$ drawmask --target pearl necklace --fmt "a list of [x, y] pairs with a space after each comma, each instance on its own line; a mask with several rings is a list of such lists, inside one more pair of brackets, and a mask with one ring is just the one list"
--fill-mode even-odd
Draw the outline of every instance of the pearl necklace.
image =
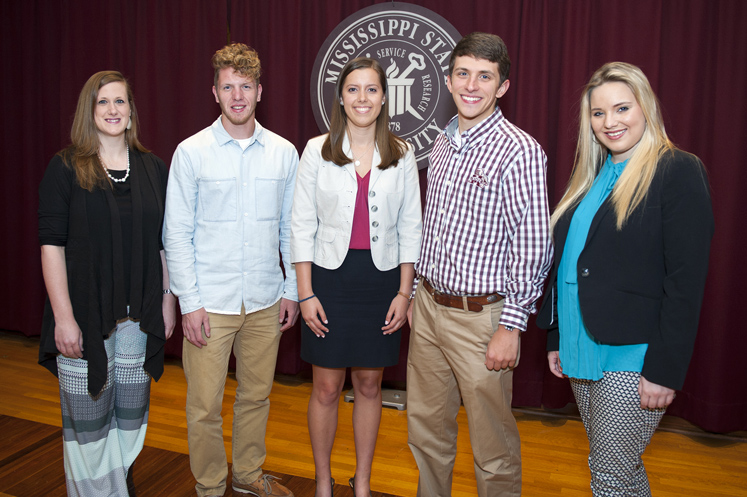
[[100, 154], [97, 153], [99, 159], [104, 169], [106, 174], [111, 181], [118, 183], [124, 183], [128, 179], [130, 172], [129, 146], [127, 145], [126, 149], [127, 159], [127, 166], [126, 173], [124, 177], [120, 179], [114, 177], [110, 174], [109, 170], [106, 166]]
[[376, 142], [372, 142], [372, 143], [364, 153], [358, 157], [356, 157], [354, 153], [352, 147], [352, 143], [350, 146], [350, 150], [352, 156], [353, 154], [354, 162], [354, 166], [359, 167], [361, 163], [360, 159], [364, 157], [370, 152], [373, 147], [375, 143]]

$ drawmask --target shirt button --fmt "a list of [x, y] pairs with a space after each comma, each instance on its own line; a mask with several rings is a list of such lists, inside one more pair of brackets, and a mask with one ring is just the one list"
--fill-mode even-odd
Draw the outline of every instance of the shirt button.
[[244, 245], [247, 246], [249, 245], [248, 242], [245, 242]]
[[375, 242], [378, 240], [378, 235], [377, 237], [376, 235], [372, 237], [372, 241]]
[[446, 185], [450, 185], [451, 183], [451, 181], [447, 180], [445, 183]]
[[372, 212], [376, 212], [378, 211], [378, 207], [376, 205], [372, 205], [374, 206], [371, 206], [371, 210]]
[[439, 210], [440, 214], [444, 214], [445, 212], [445, 210], [443, 209], [441, 209]]
[[216, 185], [219, 185], [220, 183], [220, 181], [216, 181]]
[[430, 267], [435, 269], [436, 266], [435, 263], [433, 263], [430, 265], [432, 266]]
[[243, 186], [247, 186], [247, 183], [245, 182], [244, 181]]
[[589, 276], [590, 272], [588, 268], [582, 268], [581, 272], [581, 276], [585, 278]]
[[379, 225], [378, 221], [373, 221], [372, 224], [373, 227], [375, 228], [379, 226]]
[[243, 273], [244, 277], [245, 276], [249, 274], [246, 272]]
[[244, 213], [244, 216], [247, 217], [248, 215], [248, 213]]
[[369, 197], [375, 197], [376, 193], [375, 195], [375, 191], [370, 191], [369, 193]]

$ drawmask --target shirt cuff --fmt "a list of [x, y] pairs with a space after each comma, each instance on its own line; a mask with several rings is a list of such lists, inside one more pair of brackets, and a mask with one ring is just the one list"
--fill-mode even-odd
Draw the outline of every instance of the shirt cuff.
[[508, 327], [518, 329], [523, 332], [526, 331], [528, 318], [530, 314], [528, 310], [516, 304], [505, 302], [500, 319], [499, 324]]
[[179, 300], [179, 304], [182, 315], [190, 313], [200, 309], [200, 308], [204, 307], [201, 302], [200, 298], [199, 293], [194, 293], [186, 295], [177, 295]]

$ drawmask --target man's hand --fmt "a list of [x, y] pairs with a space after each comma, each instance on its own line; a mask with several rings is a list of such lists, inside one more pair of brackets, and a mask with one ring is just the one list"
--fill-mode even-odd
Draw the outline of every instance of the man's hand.
[[298, 302], [282, 298], [280, 302], [279, 317], [279, 323], [282, 325], [279, 332], [283, 332], [290, 328], [295, 324], [300, 312], [300, 308]]
[[210, 327], [208, 315], [204, 307], [195, 311], [182, 315], [182, 325], [185, 338], [192, 344], [199, 348], [207, 344], [206, 340], [202, 337], [203, 327], [204, 331], [205, 337], [210, 338]]
[[638, 391], [641, 401], [641, 408], [645, 409], [664, 408], [668, 407], [673, 402], [675, 394], [674, 390], [670, 388], [650, 382], [641, 375], [639, 382]]
[[499, 325], [498, 329], [494, 334], [489, 343], [487, 348], [485, 365], [490, 370], [498, 370], [512, 368], [516, 365], [519, 351], [519, 330], [508, 331], [503, 325]]

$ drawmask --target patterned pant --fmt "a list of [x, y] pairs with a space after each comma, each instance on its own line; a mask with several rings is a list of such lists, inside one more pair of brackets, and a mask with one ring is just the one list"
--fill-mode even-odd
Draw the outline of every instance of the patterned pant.
[[582, 380], [571, 378], [571, 384], [587, 434], [590, 446], [589, 465], [591, 473], [591, 487], [594, 497], [640, 497], [651, 496], [648, 480], [642, 458], [643, 453], [650, 441], [666, 409], [641, 409], [638, 391], [640, 372], [604, 372], [604, 377], [599, 381]]
[[147, 335], [139, 329], [138, 323], [128, 320], [119, 324], [104, 343], [108, 360], [108, 372], [106, 384], [99, 394], [92, 396], [87, 392], [87, 379], [88, 361], [81, 359], [73, 359], [58, 355], [57, 360], [59, 378], [63, 433], [63, 446], [66, 481], [69, 496], [128, 496], [126, 474], [142, 448], [146, 431], [149, 406], [150, 378], [143, 368]]

